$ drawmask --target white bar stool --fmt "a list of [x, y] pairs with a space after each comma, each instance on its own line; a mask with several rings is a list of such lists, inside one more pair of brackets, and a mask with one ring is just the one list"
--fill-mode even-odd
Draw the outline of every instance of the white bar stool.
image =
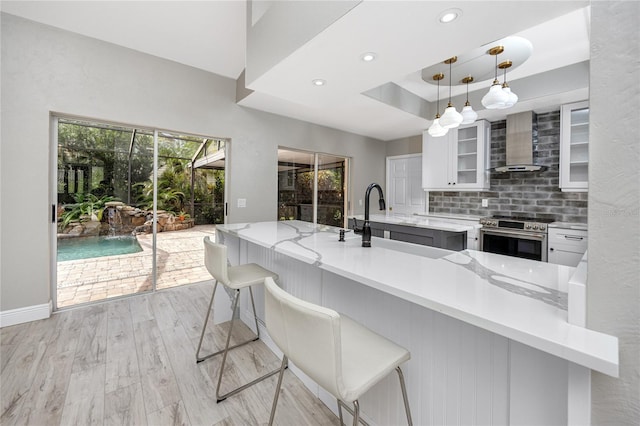
[[[342, 411], [343, 405], [353, 416], [353, 425], [357, 426], [359, 420], [359, 405], [358, 400], [365, 392], [395, 369], [399, 377], [408, 424], [412, 426], [412, 422], [406, 388], [400, 364], [410, 359], [410, 353], [404, 348], [370, 330], [336, 311], [295, 298], [276, 285], [270, 277], [264, 280], [265, 290], [265, 316], [267, 329], [270, 336], [284, 354], [270, 417], [269, 426], [273, 423], [284, 371], [289, 359], [308, 376], [337, 399], [341, 426], [343, 424]], [[346, 403], [353, 403], [353, 411], [348, 407]]]
[[[205, 254], [204, 258], [206, 268], [215, 279], [215, 284], [206, 315], [195, 358], [198, 363], [222, 353], [223, 355], [216, 391], [217, 403], [277, 373], [277, 369], [220, 396], [220, 388], [228, 351], [248, 343], [258, 340], [260, 336], [252, 289], [252, 285], [263, 283], [265, 278], [278, 279], [278, 275], [254, 263], [235, 266], [228, 266], [227, 249], [225, 245], [214, 243], [207, 235], [204, 239]], [[216, 352], [201, 357], [200, 352], [212, 308], [217, 287], [219, 283], [233, 290], [234, 294], [232, 317], [229, 328], [225, 348]], [[240, 290], [245, 287], [249, 288], [256, 329], [255, 337], [230, 347], [230, 342], [234, 323], [238, 308]]]

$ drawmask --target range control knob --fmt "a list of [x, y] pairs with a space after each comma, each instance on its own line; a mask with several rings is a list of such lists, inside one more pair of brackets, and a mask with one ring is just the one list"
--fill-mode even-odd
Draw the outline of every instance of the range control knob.
[[532, 225], [532, 228], [535, 230], [539, 229], [538, 228], [538, 226], [539, 225], [536, 224]]
[[543, 231], [547, 228], [546, 227], [545, 225], [540, 225], [539, 229]]
[[526, 229], [530, 229], [531, 227], [531, 225], [530, 224], [526, 224], [525, 227]]

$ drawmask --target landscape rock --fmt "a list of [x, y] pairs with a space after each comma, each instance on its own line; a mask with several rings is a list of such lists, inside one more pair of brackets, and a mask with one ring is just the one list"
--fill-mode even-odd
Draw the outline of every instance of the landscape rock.
[[84, 231], [84, 227], [83, 226], [78, 224], [79, 225], [74, 226], [67, 234], [75, 236], [79, 236], [82, 235]]
[[83, 225], [84, 229], [83, 236], [98, 236], [100, 233], [101, 225], [99, 221], [88, 221], [90, 222], [85, 222]]

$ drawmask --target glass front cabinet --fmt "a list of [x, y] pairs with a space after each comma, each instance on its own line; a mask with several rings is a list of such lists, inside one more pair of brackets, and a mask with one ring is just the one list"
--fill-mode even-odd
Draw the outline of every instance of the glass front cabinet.
[[426, 130], [423, 134], [423, 189], [441, 191], [475, 191], [489, 188], [489, 148], [488, 150], [490, 124], [482, 119], [472, 124], [449, 130], [448, 134], [442, 137], [431, 137]]
[[561, 109], [560, 162], [560, 187], [562, 191], [585, 192], [588, 190], [588, 160], [589, 124], [589, 108], [588, 101], [584, 101], [575, 103], [563, 105]]

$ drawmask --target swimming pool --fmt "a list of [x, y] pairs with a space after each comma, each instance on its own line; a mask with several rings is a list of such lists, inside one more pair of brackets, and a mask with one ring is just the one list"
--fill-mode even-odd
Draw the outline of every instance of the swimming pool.
[[65, 261], [117, 255], [137, 253], [143, 251], [135, 236], [100, 236], [98, 237], [82, 237], [63, 239], [58, 239], [57, 244], [57, 261]]

